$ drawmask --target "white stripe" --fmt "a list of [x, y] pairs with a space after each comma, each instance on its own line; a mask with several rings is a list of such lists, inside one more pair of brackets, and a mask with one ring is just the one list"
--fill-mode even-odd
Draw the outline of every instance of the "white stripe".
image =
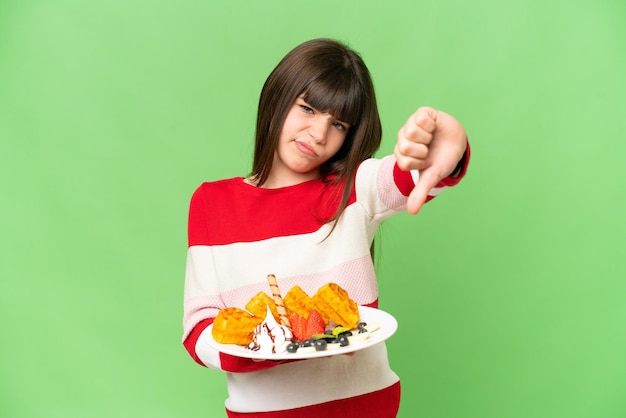
[[[342, 399], [369, 393], [389, 387], [398, 381], [398, 377], [389, 367], [385, 342], [354, 352], [352, 356], [340, 355], [311, 359], [283, 364], [273, 368], [253, 373], [227, 373], [229, 396], [225, 404], [228, 409], [239, 412], [259, 412], [294, 408], [326, 402], [333, 399]], [[338, 416], [342, 415], [338, 410]]]
[[418, 170], [410, 170], [411, 176], [413, 180], [414, 184], [417, 184], [419, 180], [420, 175]]
[[281, 278], [323, 273], [352, 260], [360, 259], [369, 255], [369, 242], [378, 224], [364, 225], [348, 218], [356, 216], [363, 220], [362, 208], [358, 205], [352, 205], [344, 212], [344, 217], [328, 239], [324, 240], [330, 230], [330, 226], [326, 225], [314, 233], [272, 238], [262, 241], [215, 246], [191, 246], [188, 251], [188, 265], [186, 275], [186, 299], [203, 296], [221, 294], [265, 280], [268, 274], [275, 274], [280, 284]]
[[448, 187], [441, 187], [437, 188], [435, 187], [430, 190], [428, 194], [430, 196], [436, 196], [441, 193], [441, 192], [447, 188]]
[[[439, 194], [445, 189], [448, 187], [434, 187], [429, 191], [428, 195], [433, 197], [438, 195]], [[419, 171], [417, 170], [411, 170], [411, 173], [414, 183], [417, 184], [419, 179]]]
[[201, 334], [196, 343], [195, 350], [196, 354], [201, 361], [209, 368], [214, 369], [221, 370], [221, 364], [219, 355], [219, 351], [211, 347], [207, 341], [208, 339], [212, 338], [209, 334], [209, 328], [206, 328]]

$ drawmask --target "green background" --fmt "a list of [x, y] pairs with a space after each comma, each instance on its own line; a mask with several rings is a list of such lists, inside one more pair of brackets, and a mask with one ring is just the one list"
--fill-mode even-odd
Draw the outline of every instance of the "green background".
[[[392, 365], [404, 382], [400, 417], [455, 418], [614, 418], [626, 416], [626, 295], [624, 163], [626, 152], [626, 4], [622, 0], [436, 1], [247, 1], [153, 0], [71, 1], [0, 0], [0, 227], [2, 260], [0, 264], [0, 414], [5, 417], [222, 417], [225, 376], [194, 364], [181, 345], [187, 206], [192, 192], [202, 181], [247, 174], [251, 164], [256, 105], [262, 83], [279, 59], [296, 44], [313, 37], [336, 37], [362, 53], [376, 84], [385, 134], [380, 155], [391, 152], [397, 130], [419, 105], [432, 105], [453, 114], [467, 127], [474, 154], [466, 180], [425, 207], [417, 218], [403, 213], [383, 225], [377, 242], [381, 308], [398, 317], [399, 331], [388, 341]], [[321, 384], [334, 376], [303, 376], [303, 384]]]

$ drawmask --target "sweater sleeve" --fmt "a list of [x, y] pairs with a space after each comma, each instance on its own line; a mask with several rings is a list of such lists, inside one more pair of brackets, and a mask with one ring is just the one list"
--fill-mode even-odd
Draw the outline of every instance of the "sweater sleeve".
[[[467, 143], [465, 152], [454, 171], [455, 175], [444, 178], [429, 192], [426, 202], [430, 201], [445, 189], [456, 185], [461, 181], [466, 174], [471, 154], [469, 142]], [[394, 182], [403, 196], [407, 196], [410, 194], [419, 178], [419, 172], [416, 170], [408, 171], [404, 171], [399, 168], [397, 164], [394, 164], [393, 172]]]
[[[394, 156], [390, 155], [379, 159], [369, 159], [364, 161], [358, 169], [355, 184], [356, 199], [373, 220], [380, 221], [396, 213], [405, 210], [408, 197], [420, 178], [418, 170], [410, 171], [405, 171], [399, 168]], [[443, 179], [429, 192], [426, 202], [430, 201], [444, 190], [459, 183], [466, 173], [469, 162], [470, 150], [468, 143], [464, 154], [454, 171], [454, 176], [449, 176]]]
[[209, 326], [213, 323], [213, 319], [208, 319], [201, 322], [197, 325], [183, 342], [184, 346], [192, 358], [200, 365], [208, 368], [235, 373], [242, 373], [253, 372], [272, 368], [287, 361], [273, 361], [269, 360], [261, 361], [255, 361], [251, 359], [234, 356], [220, 352], [212, 347], [207, 341], [211, 338]]

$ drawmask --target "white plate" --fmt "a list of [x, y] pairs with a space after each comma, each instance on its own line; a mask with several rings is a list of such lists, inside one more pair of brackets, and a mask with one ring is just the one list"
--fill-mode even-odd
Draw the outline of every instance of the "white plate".
[[304, 359], [322, 357], [348, 353], [364, 349], [380, 342], [384, 341], [389, 338], [396, 332], [398, 325], [396, 319], [388, 313], [378, 309], [363, 306], [359, 306], [360, 322], [365, 322], [369, 324], [376, 324], [380, 327], [375, 331], [370, 333], [367, 339], [344, 347], [335, 348], [328, 350], [307, 352], [301, 349], [294, 353], [285, 352], [273, 354], [261, 353], [249, 349], [243, 346], [231, 344], [221, 344], [215, 341], [212, 336], [212, 325], [209, 326], [208, 332], [209, 338], [208, 343], [214, 348], [223, 353], [239, 357], [254, 359], [279, 360], [288, 359]]

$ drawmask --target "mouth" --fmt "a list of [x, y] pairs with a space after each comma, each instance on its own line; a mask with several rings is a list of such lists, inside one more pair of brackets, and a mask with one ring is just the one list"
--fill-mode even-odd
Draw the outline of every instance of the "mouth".
[[304, 154], [313, 157], [318, 157], [318, 154], [313, 147], [306, 143], [301, 141], [295, 140], [295, 144], [298, 149]]

